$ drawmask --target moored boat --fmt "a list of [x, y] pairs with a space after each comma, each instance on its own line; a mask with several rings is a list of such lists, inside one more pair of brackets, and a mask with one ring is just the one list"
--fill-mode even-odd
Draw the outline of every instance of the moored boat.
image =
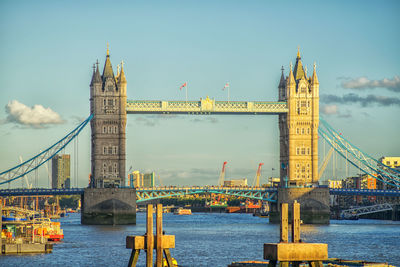
[[179, 208], [175, 210], [174, 213], [176, 215], [190, 215], [192, 214], [191, 209], [190, 209]]

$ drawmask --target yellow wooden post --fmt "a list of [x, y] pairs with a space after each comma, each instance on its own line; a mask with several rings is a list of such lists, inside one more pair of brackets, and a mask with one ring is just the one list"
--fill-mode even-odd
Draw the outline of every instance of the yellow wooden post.
[[299, 203], [296, 201], [295, 200], [293, 204], [292, 221], [292, 242], [296, 243], [300, 241], [300, 203]]
[[280, 242], [288, 242], [288, 203], [281, 203], [281, 212], [280, 217], [281, 215], [280, 230]]
[[147, 224], [146, 233], [147, 231], [146, 240], [146, 266], [149, 267], [153, 267], [153, 251], [154, 245], [153, 226], [153, 206], [154, 205], [150, 204], [147, 207]]
[[156, 266], [158, 267], [162, 267], [163, 261], [163, 257], [162, 234], [163, 236], [162, 227], [162, 212], [163, 212], [162, 208], [162, 204], [157, 204], [156, 226], [156, 239], [157, 237], [156, 245]]

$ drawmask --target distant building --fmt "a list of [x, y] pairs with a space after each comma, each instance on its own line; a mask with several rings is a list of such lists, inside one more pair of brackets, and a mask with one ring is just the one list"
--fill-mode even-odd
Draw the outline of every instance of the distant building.
[[129, 174], [128, 175], [128, 186], [131, 187], [142, 187], [143, 185], [143, 174], [139, 174], [141, 173], [137, 170]]
[[239, 179], [225, 180], [224, 183], [224, 187], [232, 187], [241, 186], [245, 186], [249, 185], [247, 183], [247, 179], [245, 178], [243, 179]]
[[379, 160], [381, 163], [391, 168], [396, 168], [400, 167], [400, 157], [381, 157]]
[[269, 176], [268, 181], [267, 187], [279, 187], [280, 183], [280, 178], [278, 177], [270, 177]]
[[154, 180], [155, 174], [153, 171], [152, 173], [148, 173], [143, 175], [143, 187], [154, 187], [155, 183], [155, 178]]
[[154, 180], [155, 174], [154, 172], [145, 174], [141, 173], [137, 170], [128, 175], [128, 186], [131, 187], [154, 187], [155, 183], [155, 178]]
[[329, 188], [332, 188], [337, 189], [342, 188], [342, 181], [338, 180], [328, 180], [329, 186]]
[[66, 154], [62, 154], [64, 155], [55, 155], [52, 159], [52, 188], [70, 188], [70, 155]]

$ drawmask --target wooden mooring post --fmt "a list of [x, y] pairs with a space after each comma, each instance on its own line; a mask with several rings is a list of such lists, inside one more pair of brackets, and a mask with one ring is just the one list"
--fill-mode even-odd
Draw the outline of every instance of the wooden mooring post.
[[164, 235], [162, 228], [162, 212], [163, 214], [162, 204], [157, 204], [156, 217], [156, 236], [154, 236], [153, 231], [153, 204], [147, 205], [146, 226], [146, 234], [142, 236], [126, 236], [126, 248], [132, 249], [132, 251], [129, 262], [128, 267], [132, 267], [136, 266], [140, 252], [140, 250], [145, 250], [146, 254], [146, 267], [153, 267], [153, 249], [156, 249], [156, 267], [163, 267], [163, 254], [164, 254], [168, 267], [176, 266], [173, 262], [169, 249], [175, 247], [175, 235]]
[[292, 237], [292, 242], [289, 242], [288, 233], [289, 233], [288, 224], [288, 203], [281, 203], [280, 241], [280, 243], [274, 244], [269, 243], [264, 245], [264, 259], [269, 260], [269, 267], [276, 267], [279, 260], [279, 266], [284, 267], [289, 266], [291, 262], [292, 266], [298, 266], [303, 262], [308, 262], [310, 267], [323, 267], [322, 261], [327, 260], [328, 258], [328, 245], [321, 243], [305, 243], [301, 241], [300, 234], [300, 203], [295, 202], [293, 203], [292, 218], [292, 225], [291, 229]]

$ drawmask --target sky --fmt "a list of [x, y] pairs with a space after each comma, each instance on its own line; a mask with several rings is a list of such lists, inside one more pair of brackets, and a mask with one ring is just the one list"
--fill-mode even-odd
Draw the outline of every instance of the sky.
[[[185, 92], [178, 89], [181, 84], [188, 81], [188, 96], [190, 100], [198, 100], [207, 96], [216, 100], [227, 100], [227, 92], [220, 89], [229, 81], [231, 100], [254, 101], [276, 101], [282, 65], [287, 76], [290, 62], [295, 62], [297, 46], [310, 76], [315, 61], [320, 85], [320, 115], [355, 145], [376, 158], [383, 156], [400, 156], [400, 52], [398, 48], [400, 39], [400, 1], [207, 1], [12, 1], [2, 0], [0, 6], [0, 172], [12, 167], [45, 149], [63, 137], [89, 115], [89, 86], [93, 65], [98, 59], [102, 67], [106, 54], [106, 44], [109, 43], [111, 60], [114, 68], [123, 60], [129, 100], [185, 100]], [[278, 176], [279, 156], [278, 116], [180, 116], [128, 115], [127, 132], [127, 167], [144, 172], [154, 171], [164, 185], [209, 185], [217, 183], [223, 162], [228, 161], [226, 179], [246, 178], [252, 183], [259, 163], [263, 162], [262, 182], [266, 182], [268, 176]], [[80, 134], [76, 150], [72, 144], [62, 152], [71, 153], [73, 186], [87, 186], [90, 169], [90, 127]], [[356, 172], [337, 157], [327, 168], [324, 179], [338, 179]], [[43, 167], [36, 173], [27, 178], [39, 186], [49, 186], [48, 171]], [[320, 163], [329, 148], [320, 140]], [[15, 181], [10, 187], [26, 186], [23, 181]]]

